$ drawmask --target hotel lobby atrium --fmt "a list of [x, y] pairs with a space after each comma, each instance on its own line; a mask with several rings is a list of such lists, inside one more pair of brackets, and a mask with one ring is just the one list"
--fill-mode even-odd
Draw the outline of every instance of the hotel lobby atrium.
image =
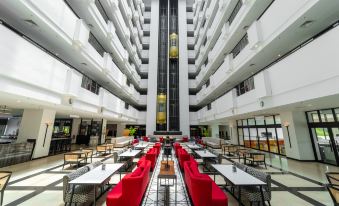
[[249, 206], [326, 206], [339, 205], [339, 83], [339, 1], [335, 0], [1, 0], [0, 6], [0, 206], [72, 205], [129, 206], [234, 206], [238, 205]]

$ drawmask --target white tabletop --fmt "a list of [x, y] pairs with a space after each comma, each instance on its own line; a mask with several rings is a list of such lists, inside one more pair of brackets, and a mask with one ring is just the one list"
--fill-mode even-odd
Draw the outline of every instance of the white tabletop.
[[199, 150], [194, 152], [197, 154], [202, 158], [216, 158], [218, 157], [214, 154], [206, 150]]
[[199, 145], [195, 144], [186, 144], [188, 148], [193, 149], [200, 149], [201, 147]]
[[238, 168], [237, 168], [236, 172], [233, 172], [233, 167], [232, 165], [212, 164], [212, 167], [216, 169], [219, 173], [235, 185], [238, 186], [255, 186], [266, 185], [266, 183], [255, 177]]
[[140, 153], [142, 151], [140, 150], [131, 150], [133, 151], [128, 150], [127, 151], [122, 153], [123, 154], [117, 155], [120, 157], [134, 157]]
[[139, 143], [133, 147], [137, 148], [145, 148], [150, 144], [148, 142], [142, 142], [144, 143]]
[[110, 177], [124, 165], [123, 163], [118, 163], [114, 164], [106, 164], [106, 166], [105, 170], [102, 170], [102, 165], [99, 166], [91, 170], [77, 178], [69, 182], [71, 184], [83, 184], [94, 185], [98, 185], [102, 183]]

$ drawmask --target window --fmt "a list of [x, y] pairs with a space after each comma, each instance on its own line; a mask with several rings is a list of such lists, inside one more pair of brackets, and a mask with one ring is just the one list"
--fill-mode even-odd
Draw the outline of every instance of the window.
[[246, 46], [247, 46], [249, 42], [248, 41], [248, 37], [247, 32], [244, 37], [240, 40], [230, 53], [232, 53], [234, 59]]
[[99, 0], [95, 0], [95, 4], [101, 15], [105, 21], [107, 23], [109, 19], [104, 9]]
[[125, 109], [129, 110], [127, 109], [129, 109], [129, 104], [125, 102]]
[[103, 57], [105, 50], [95, 37], [90, 31], [89, 39], [88, 41], [99, 54]]
[[99, 94], [99, 91], [100, 85], [91, 79], [84, 75], [83, 75], [81, 87], [83, 87], [83, 88], [88, 90], [92, 92], [92, 93]]
[[211, 103], [210, 103], [208, 104], [207, 105], [207, 110], [211, 110], [212, 106], [211, 108]]
[[200, 11], [204, 11], [203, 10], [205, 4], [205, 1], [203, 0], [202, 3]]
[[207, 42], [207, 37], [205, 37], [203, 45], [205, 46]]
[[207, 66], [207, 65], [209, 61], [208, 62], [208, 57], [207, 57], [204, 63], [205, 66]]
[[127, 86], [130, 86], [130, 82], [127, 78], [126, 81]]
[[[278, 154], [285, 155], [285, 148], [283, 135], [281, 126], [280, 121], [280, 115], [270, 115], [272, 116], [259, 117], [240, 120], [237, 121], [238, 136], [240, 145], [250, 148], [256, 149], [273, 153]], [[243, 138], [243, 142], [240, 141]]]
[[236, 87], [237, 96], [239, 96], [248, 92], [254, 89], [255, 88], [254, 85], [254, 79], [255, 78], [251, 77], [250, 78], [242, 82], [238, 85]]
[[201, 28], [204, 28], [206, 22], [206, 18], [205, 17], [201, 25]]
[[230, 26], [238, 13], [242, 6], [242, 0], [238, 0], [238, 1], [228, 20], [229, 24]]
[[320, 115], [322, 123], [323, 122], [334, 122], [334, 118], [333, 113], [331, 109], [327, 109], [329, 110], [320, 110]]
[[206, 84], [206, 89], [210, 84], [210, 79], [207, 80], [205, 86]]

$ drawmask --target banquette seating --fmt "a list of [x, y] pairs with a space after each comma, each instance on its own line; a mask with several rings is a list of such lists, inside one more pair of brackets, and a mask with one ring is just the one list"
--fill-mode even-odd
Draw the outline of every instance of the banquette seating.
[[134, 139], [134, 137], [132, 136], [122, 136], [124, 137], [119, 137], [113, 138], [111, 139], [111, 143], [115, 144], [114, 145], [114, 147], [116, 147], [121, 148], [129, 145]]
[[191, 161], [185, 161], [184, 166], [185, 183], [186, 183], [192, 201], [195, 206], [205, 206], [209, 205], [218, 206], [228, 206], [228, 198], [226, 195], [216, 184], [208, 175], [200, 173], [196, 164]]
[[106, 206], [138, 206], [140, 205], [148, 184], [150, 179], [149, 174], [151, 166], [151, 161], [144, 161], [135, 171], [125, 176], [107, 195], [106, 200]]
[[188, 142], [188, 138], [189, 137], [186, 136], [182, 137], [182, 142]]
[[137, 166], [139, 166], [143, 164], [144, 164], [145, 161], [150, 161], [151, 163], [151, 171], [153, 171], [156, 163], [157, 157], [158, 157], [160, 153], [161, 147], [160, 143], [159, 144], [155, 144], [152, 149], [151, 147], [147, 152], [146, 155], [145, 155], [141, 158], [140, 159], [137, 163]]
[[148, 142], [149, 142], [149, 138], [146, 136], [144, 136], [142, 137], [143, 141]]
[[226, 141], [217, 137], [203, 137], [202, 139], [204, 143], [206, 143], [207, 146], [212, 148], [215, 149], [219, 149], [221, 148], [221, 144], [222, 146], [225, 142]]
[[184, 162], [188, 161], [192, 161], [196, 162], [193, 157], [189, 154], [188, 153], [185, 149], [181, 148], [179, 148], [178, 151], [178, 157], [180, 169], [182, 169], [183, 171], [184, 167]]

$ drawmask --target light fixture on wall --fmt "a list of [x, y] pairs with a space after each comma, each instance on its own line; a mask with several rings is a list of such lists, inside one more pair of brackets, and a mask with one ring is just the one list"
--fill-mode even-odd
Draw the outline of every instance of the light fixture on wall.
[[287, 121], [283, 121], [282, 126], [286, 127], [287, 133], [288, 138], [290, 147], [291, 149], [291, 143], [289, 129], [289, 124], [291, 124]]

